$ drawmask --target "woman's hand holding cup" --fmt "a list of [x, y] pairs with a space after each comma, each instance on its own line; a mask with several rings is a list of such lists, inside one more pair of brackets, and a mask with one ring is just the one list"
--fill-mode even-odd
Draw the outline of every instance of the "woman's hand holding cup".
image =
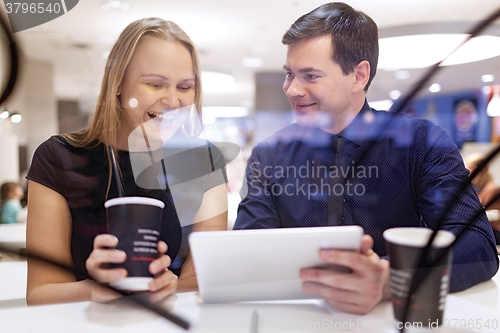
[[[109, 234], [100, 234], [94, 240], [94, 249], [87, 260], [86, 265], [89, 275], [99, 283], [108, 283], [118, 281], [127, 277], [127, 271], [123, 268], [109, 268], [107, 264], [112, 263], [117, 264], [125, 262], [126, 256], [124, 251], [114, 249], [118, 243], [118, 239], [114, 236]], [[149, 268], [149, 272], [154, 275], [154, 279], [149, 283], [149, 290], [153, 294], [149, 297], [151, 302], [159, 302], [167, 296], [174, 293], [177, 287], [177, 276], [167, 268], [171, 265], [171, 258], [165, 254], [168, 248], [165, 242], [159, 241], [157, 246], [159, 257], [150, 263]], [[91, 283], [91, 300], [98, 302], [107, 302], [115, 299], [121, 296], [121, 295], [108, 288]]]

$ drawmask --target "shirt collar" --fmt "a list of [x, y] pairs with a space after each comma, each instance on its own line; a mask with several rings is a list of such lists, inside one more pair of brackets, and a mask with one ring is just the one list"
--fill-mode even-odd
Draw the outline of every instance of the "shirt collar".
[[375, 119], [374, 111], [369, 105], [365, 99], [364, 104], [360, 111], [350, 124], [340, 133], [338, 134], [360, 146], [370, 137], [370, 132], [371, 126]]

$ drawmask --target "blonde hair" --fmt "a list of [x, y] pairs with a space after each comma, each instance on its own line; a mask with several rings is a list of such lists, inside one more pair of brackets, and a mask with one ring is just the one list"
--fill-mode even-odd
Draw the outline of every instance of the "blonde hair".
[[[95, 111], [89, 126], [81, 131], [63, 134], [68, 143], [76, 147], [94, 147], [101, 143], [107, 146], [112, 146], [115, 153], [117, 153], [116, 144], [121, 125], [120, 120], [125, 114], [117, 94], [119, 88], [123, 81], [125, 73], [138, 44], [143, 37], [150, 36], [180, 43], [188, 50], [191, 55], [195, 77], [195, 99], [194, 103], [199, 117], [201, 118], [201, 71], [198, 56], [194, 44], [185, 32], [173, 22], [154, 17], [141, 19], [130, 23], [121, 33], [109, 54]], [[111, 181], [112, 169], [110, 152], [106, 149], [109, 167], [108, 192]]]

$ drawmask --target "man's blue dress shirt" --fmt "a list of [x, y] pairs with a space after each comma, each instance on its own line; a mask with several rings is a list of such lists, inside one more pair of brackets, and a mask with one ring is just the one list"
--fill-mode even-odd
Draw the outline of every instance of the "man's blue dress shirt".
[[[441, 228], [457, 234], [475, 214], [483, 209], [473, 188], [470, 184], [460, 198], [456, 197], [462, 184], [467, 181], [468, 171], [456, 146], [442, 129], [429, 121], [371, 109], [366, 102], [361, 111], [355, 119], [340, 135], [347, 139], [344, 154], [348, 162], [346, 167], [340, 168], [333, 165], [334, 152], [331, 143], [334, 136], [319, 129], [292, 124], [255, 147], [248, 161], [246, 172], [246, 188], [248, 192], [242, 199], [234, 229], [245, 229], [324, 226], [328, 224], [327, 202], [329, 193], [343, 194], [343, 200], [342, 225], [359, 225], [374, 238], [374, 251], [380, 256], [386, 256], [386, 249], [382, 234], [386, 229], [394, 227], [425, 227], [436, 228], [440, 220], [446, 215], [445, 221]], [[450, 291], [459, 291], [491, 278], [498, 269], [498, 257], [492, 229], [484, 213], [457, 243], [454, 248]], [[339, 172], [343, 172], [346, 179], [344, 186], [330, 187], [330, 178], [340, 176]], [[450, 201], [456, 203], [451, 212], [444, 211]]]

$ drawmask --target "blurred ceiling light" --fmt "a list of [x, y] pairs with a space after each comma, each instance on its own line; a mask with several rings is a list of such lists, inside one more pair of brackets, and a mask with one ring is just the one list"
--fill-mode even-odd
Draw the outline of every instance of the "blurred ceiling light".
[[437, 93], [437, 92], [441, 91], [441, 87], [440, 84], [436, 83], [434, 83], [428, 88], [429, 92], [433, 93]]
[[[380, 53], [378, 67], [383, 69], [390, 70], [408, 68], [423, 68], [431, 66], [440, 61], [450, 54], [454, 49], [469, 36], [465, 34], [425, 34], [383, 38], [379, 40]], [[500, 37], [487, 35], [473, 38], [450, 56], [441, 66], [445, 66], [461, 64], [488, 59], [500, 55]]]
[[233, 125], [234, 126], [229, 126], [224, 129], [224, 134], [228, 137], [233, 137], [239, 134], [239, 132], [240, 132], [238, 127]]
[[369, 102], [370, 107], [376, 110], [389, 110], [392, 106], [393, 105], [393, 101], [391, 100], [381, 100], [379, 101]]
[[11, 122], [13, 123], [17, 123], [21, 122], [22, 118], [22, 116], [18, 113], [13, 113], [11, 116]]
[[235, 90], [235, 78], [231, 75], [223, 73], [215, 72], [203, 71], [201, 75], [202, 86], [203, 92], [208, 93], [226, 93]]
[[393, 75], [395, 79], [400, 80], [405, 80], [410, 78], [411, 77], [411, 73], [407, 70], [399, 70], [395, 72], [394, 73]]
[[249, 109], [245, 107], [237, 106], [207, 106], [203, 108], [203, 113], [217, 118], [232, 118], [245, 117], [249, 115]]
[[103, 10], [123, 10], [123, 11], [131, 9], [128, 3], [124, 1], [114, 0], [110, 0], [108, 1], [104, 1], [101, 6]]
[[494, 75], [490, 74], [484, 74], [486, 75], [482, 75], [481, 78], [482, 82], [486, 83], [493, 82], [495, 79]]
[[213, 46], [212, 43], [217, 42], [227, 42], [229, 37], [238, 36], [238, 33], [242, 27], [231, 23], [225, 20], [206, 15], [196, 15], [191, 12], [187, 14], [179, 13], [172, 13], [168, 18], [181, 27], [190, 37], [194, 41], [198, 48], [206, 46]]
[[488, 116], [492, 117], [496, 117], [500, 116], [500, 85], [496, 85], [498, 86], [494, 86], [493, 90], [494, 90], [493, 96], [487, 106], [487, 112]]
[[1, 113], [0, 114], [0, 119], [6, 119], [8, 118], [10, 114], [9, 115], [9, 111], [5, 110]]
[[390, 91], [389, 95], [392, 100], [394, 100], [398, 99], [401, 95], [401, 91], [397, 90], [393, 90], [391, 91]]
[[263, 61], [262, 58], [252, 57], [244, 57], [246, 58], [242, 58], [241, 62], [244, 67], [253, 68], [257, 68], [262, 66], [263, 65]]
[[217, 119], [213, 114], [207, 113], [205, 110], [203, 113], [203, 122], [205, 125], [209, 125], [215, 123]]

